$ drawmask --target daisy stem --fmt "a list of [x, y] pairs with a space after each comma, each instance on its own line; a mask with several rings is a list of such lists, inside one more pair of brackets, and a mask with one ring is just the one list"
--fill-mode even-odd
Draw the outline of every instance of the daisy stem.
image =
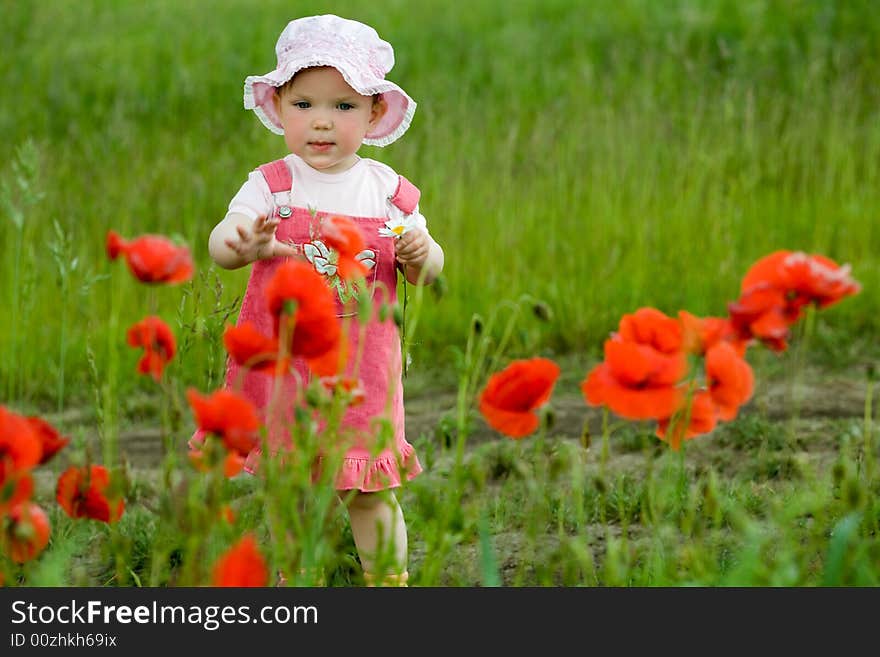
[[403, 346], [402, 357], [402, 373], [405, 378], [407, 375], [413, 336], [417, 328], [420, 311], [421, 306], [423, 302], [424, 288], [423, 282], [428, 272], [423, 269], [420, 273], [418, 281], [414, 286], [414, 307], [410, 315], [409, 327], [407, 322], [409, 291], [409, 285], [404, 275], [403, 282], [403, 301], [402, 305], [403, 319], [401, 329], [401, 341]]

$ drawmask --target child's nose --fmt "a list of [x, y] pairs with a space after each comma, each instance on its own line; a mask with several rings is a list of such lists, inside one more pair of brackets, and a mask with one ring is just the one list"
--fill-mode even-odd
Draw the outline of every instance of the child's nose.
[[313, 128], [318, 129], [330, 129], [332, 126], [332, 122], [331, 118], [325, 115], [318, 115], [314, 117], [313, 124]]

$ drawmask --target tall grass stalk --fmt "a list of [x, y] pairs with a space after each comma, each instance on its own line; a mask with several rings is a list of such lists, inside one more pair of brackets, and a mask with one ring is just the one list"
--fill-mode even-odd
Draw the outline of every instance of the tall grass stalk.
[[11, 303], [9, 307], [11, 336], [8, 348], [4, 350], [4, 360], [8, 359], [7, 364], [6, 399], [18, 399], [25, 378], [22, 369], [21, 356], [29, 347], [20, 343], [20, 329], [24, 320], [21, 305], [23, 283], [21, 273], [21, 261], [25, 246], [24, 239], [26, 222], [32, 221], [34, 217], [32, 213], [46, 195], [39, 185], [40, 168], [39, 163], [39, 150], [32, 139], [28, 138], [15, 149], [9, 176], [0, 179], [0, 208], [10, 221], [14, 231], [13, 236], [14, 242], [11, 246], [13, 269], [9, 282], [9, 292], [11, 296]]

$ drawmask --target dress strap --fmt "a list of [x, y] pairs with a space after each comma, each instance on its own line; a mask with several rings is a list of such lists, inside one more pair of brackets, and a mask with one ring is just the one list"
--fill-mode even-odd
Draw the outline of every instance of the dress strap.
[[293, 182], [291, 172], [284, 159], [279, 159], [259, 166], [260, 171], [266, 180], [272, 194], [291, 191]]
[[390, 197], [390, 202], [406, 214], [411, 214], [417, 206], [420, 198], [420, 190], [404, 177], [399, 175], [398, 185], [394, 195]]

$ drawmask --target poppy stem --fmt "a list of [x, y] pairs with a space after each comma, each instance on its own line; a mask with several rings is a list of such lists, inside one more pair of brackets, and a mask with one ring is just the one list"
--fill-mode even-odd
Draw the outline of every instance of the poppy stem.
[[679, 466], [678, 491], [678, 502], [684, 507], [687, 497], [687, 477], [685, 453], [687, 441], [682, 440], [678, 453]]
[[875, 456], [875, 450], [873, 436], [873, 407], [874, 381], [870, 373], [868, 379], [866, 386], [866, 393], [864, 411], [864, 444], [863, 448], [864, 452], [864, 471], [866, 483], [870, 486], [874, 476]]
[[602, 446], [600, 456], [600, 474], [604, 479], [606, 466], [610, 451], [609, 428], [608, 419], [609, 421], [609, 412], [607, 406], [603, 406], [602, 423]]
[[799, 419], [802, 401], [801, 396], [800, 383], [805, 365], [807, 348], [809, 343], [809, 339], [815, 329], [816, 309], [815, 305], [811, 303], [806, 306], [805, 316], [801, 324], [798, 328], [798, 334], [794, 350], [792, 366], [789, 377], [789, 394], [791, 409], [788, 425], [788, 441], [790, 447], [795, 448], [797, 437], [796, 426]]

